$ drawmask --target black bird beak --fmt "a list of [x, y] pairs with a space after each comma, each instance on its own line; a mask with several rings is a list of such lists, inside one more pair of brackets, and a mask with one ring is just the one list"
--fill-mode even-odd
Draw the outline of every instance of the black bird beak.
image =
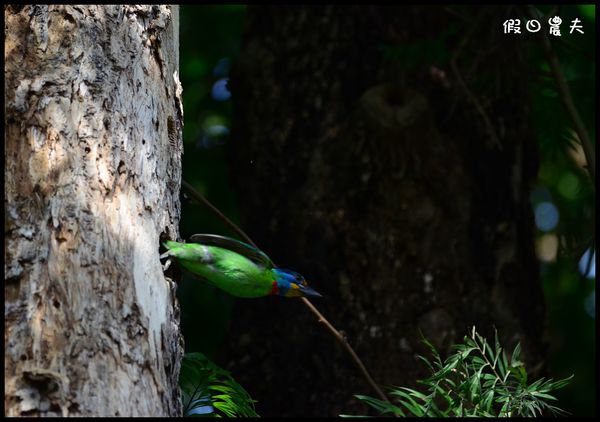
[[322, 295], [312, 288], [305, 285], [300, 284], [299, 286], [299, 290], [302, 294], [304, 296], [323, 297]]

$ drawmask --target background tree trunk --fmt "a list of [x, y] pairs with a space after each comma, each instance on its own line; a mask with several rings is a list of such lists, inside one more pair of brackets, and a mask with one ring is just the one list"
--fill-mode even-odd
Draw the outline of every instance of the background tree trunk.
[[182, 110], [178, 77], [178, 14], [176, 6], [22, 6], [5, 6], [5, 237], [5, 416], [96, 415], [179, 415], [181, 411], [177, 383], [183, 347], [179, 331], [179, 312], [172, 283], [165, 281], [158, 256], [160, 235], [176, 239], [178, 232]]
[[[314, 7], [255, 7], [248, 8], [244, 47], [232, 74], [231, 85], [235, 107], [233, 165], [246, 231], [279, 264], [302, 272], [315, 288], [328, 296], [315, 302], [329, 319], [344, 331], [380, 385], [409, 385], [427, 373], [414, 354], [426, 354], [419, 340], [419, 330], [443, 351], [462, 338], [474, 324], [483, 335], [493, 335], [494, 324], [508, 349], [521, 340], [529, 369], [543, 361], [543, 300], [533, 244], [533, 220], [528, 198], [529, 185], [538, 170], [529, 119], [527, 63], [523, 39], [502, 34], [502, 22], [512, 14], [508, 6], [479, 8], [342, 6]], [[365, 410], [354, 401], [352, 394], [373, 394], [343, 350], [321, 329], [299, 301], [270, 298], [262, 302], [238, 301], [228, 350], [230, 368], [257, 401], [260, 415], [332, 415]]]

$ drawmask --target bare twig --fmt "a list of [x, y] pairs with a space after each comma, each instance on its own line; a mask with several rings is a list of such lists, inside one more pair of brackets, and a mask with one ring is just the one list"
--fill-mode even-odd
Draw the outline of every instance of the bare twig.
[[[360, 370], [367, 382], [375, 391], [382, 400], [391, 403], [380, 387], [376, 384], [363, 363], [349, 343], [344, 335], [331, 324], [309, 300], [301, 296], [302, 301], [308, 308], [334, 337], [342, 344]], [[204, 205], [212, 211], [236, 233], [248, 243], [256, 247], [258, 247], [245, 232], [230, 220], [187, 182], [182, 179], [182, 185], [189, 194], [200, 203]]]
[[381, 399], [389, 403], [390, 402], [384, 393], [376, 383], [371, 376], [363, 363], [354, 350], [348, 342], [346, 336], [336, 329], [318, 310], [309, 300], [302, 296], [301, 298], [305, 304], [317, 317], [319, 322], [324, 324], [325, 326], [344, 347], [360, 370], [367, 381], [377, 393]]
[[453, 54], [450, 60], [450, 65], [457, 81], [460, 87], [469, 100], [475, 107], [477, 111], [480, 115], [487, 129], [487, 131], [492, 143], [500, 150], [503, 150], [502, 145], [492, 122], [478, 98], [471, 92], [463, 78], [457, 64], [458, 58], [467, 44], [478, 25], [481, 19], [481, 13], [476, 22], [472, 25], [469, 33], [465, 35], [461, 42]]
[[[592, 186], [594, 186], [595, 174], [595, 163], [594, 148], [588, 133], [575, 105], [566, 79], [561, 69], [560, 63], [556, 54], [552, 47], [549, 37], [544, 31], [540, 31], [542, 45], [547, 56], [555, 80], [559, 91], [560, 97], [573, 123], [576, 132], [582, 145], [587, 161], [587, 169], [592, 179]], [[528, 6], [529, 13], [535, 18], [539, 18], [539, 12], [532, 6]]]
[[205, 206], [218, 216], [219, 220], [220, 219], [227, 225], [237, 234], [244, 239], [248, 243], [257, 248], [257, 246], [244, 231], [240, 228], [228, 218], [217, 208], [213, 205], [202, 195], [198, 192], [188, 183], [184, 180], [182, 180], [182, 185], [189, 194], [197, 201]]
[[489, 137], [494, 145], [501, 151], [503, 148], [495, 129], [489, 117], [481, 103], [478, 99], [470, 90], [464, 81], [458, 68], [456, 64], [455, 60], [451, 60], [450, 64], [454, 74], [461, 88], [466, 95], [469, 100], [473, 104], [480, 115], [487, 129]]
[[[503, 149], [500, 139], [488, 114], [478, 98], [472, 93], [464, 79], [459, 69], [458, 62], [459, 57], [477, 29], [485, 17], [485, 13], [479, 13], [473, 23], [469, 27], [469, 31], [463, 37], [457, 48], [455, 49], [449, 62], [451, 69], [460, 88], [474, 107], [481, 117], [486, 128], [492, 144], [496, 146], [499, 150]], [[452, 114], [457, 102], [452, 105], [448, 115]]]

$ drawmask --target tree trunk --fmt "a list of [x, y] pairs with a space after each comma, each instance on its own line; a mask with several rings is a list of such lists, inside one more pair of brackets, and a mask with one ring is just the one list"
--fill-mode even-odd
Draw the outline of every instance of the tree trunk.
[[[482, 8], [341, 6], [313, 7], [256, 7], [248, 8], [244, 46], [232, 74], [231, 87], [235, 106], [232, 166], [247, 232], [279, 265], [303, 272], [313, 287], [327, 295], [326, 299], [313, 301], [338, 328], [342, 329], [380, 385], [410, 385], [428, 373], [414, 354], [428, 354], [420, 342], [419, 330], [444, 353], [474, 326], [488, 338], [496, 325], [504, 345], [509, 348], [521, 340], [528, 364], [543, 363], [543, 300], [533, 244], [533, 220], [528, 198], [530, 184], [537, 170], [528, 102], [528, 71], [523, 39], [502, 34], [502, 22], [511, 12], [507, 6]], [[270, 298], [263, 301], [238, 301], [228, 350], [230, 368], [258, 402], [259, 414], [290, 416], [334, 415], [364, 411], [352, 394], [374, 394], [343, 350], [319, 325], [299, 301]]]
[[175, 416], [181, 414], [178, 384], [179, 366], [183, 351], [179, 328], [179, 311], [172, 282], [165, 280], [159, 260], [159, 237], [177, 238], [178, 232], [182, 110], [178, 77], [178, 7], [165, 6], [33, 6], [5, 5], [5, 295], [5, 416], [148, 415]]

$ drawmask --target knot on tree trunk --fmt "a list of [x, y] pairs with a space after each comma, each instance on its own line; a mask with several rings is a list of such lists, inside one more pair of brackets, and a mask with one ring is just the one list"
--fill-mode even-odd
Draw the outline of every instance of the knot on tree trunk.
[[359, 102], [361, 107], [367, 118], [371, 123], [385, 130], [395, 132], [401, 131], [412, 126], [420, 125], [422, 119], [429, 115], [429, 103], [425, 96], [414, 90], [405, 89], [395, 84], [381, 84], [371, 88], [364, 93]]

